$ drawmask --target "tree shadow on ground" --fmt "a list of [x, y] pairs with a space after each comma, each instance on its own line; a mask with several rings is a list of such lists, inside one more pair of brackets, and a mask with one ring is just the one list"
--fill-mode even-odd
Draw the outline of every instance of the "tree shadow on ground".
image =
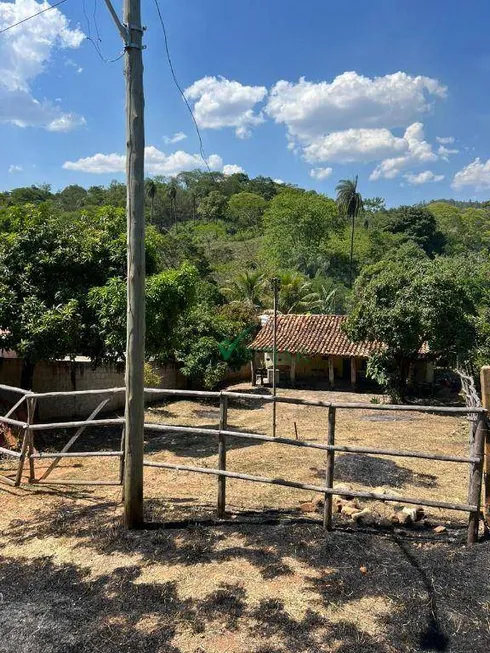
[[[214, 435], [202, 435], [169, 431], [164, 433], [146, 429], [145, 434], [145, 452], [150, 453], [155, 453], [159, 451], [168, 451], [184, 458], [189, 457], [198, 458], [216, 455], [218, 451], [218, 437]], [[87, 428], [69, 451], [87, 452], [94, 451], [119, 451], [121, 446], [121, 428], [107, 427], [103, 428]], [[61, 450], [69, 440], [74, 433], [66, 429], [56, 431], [50, 431], [36, 437], [36, 449], [43, 452], [55, 452]], [[261, 445], [261, 441], [241, 438], [235, 438], [228, 436], [227, 441], [227, 450], [241, 449]], [[215, 423], [199, 424], [198, 428], [218, 429], [219, 425]], [[238, 428], [228, 425], [227, 430], [240, 432]]]
[[[211, 434], [207, 435], [167, 431], [168, 432], [162, 433], [148, 431], [145, 435], [145, 453], [155, 453], [161, 451], [168, 451], [182, 458], [203, 458], [217, 455], [218, 451], [218, 436]], [[227, 436], [227, 451], [263, 445], [261, 441], [243, 438], [236, 438], [232, 436]], [[199, 428], [217, 429], [217, 424], [205, 424], [198, 427]], [[235, 430], [239, 433], [239, 429], [234, 428], [232, 425], [228, 425], [227, 430], [231, 431]]]
[[[335, 480], [341, 482], [356, 483], [370, 487], [385, 485], [399, 488], [405, 485], [411, 485], [429, 488], [437, 487], [437, 476], [430, 474], [419, 474], [398, 464], [392, 460], [371, 455], [363, 454], [342, 454], [335, 457]], [[313, 469], [321, 479], [325, 477], [325, 469]]]
[[[14, 592], [17, 603], [11, 614], [18, 617], [17, 623], [27, 623], [26, 635], [45, 653], [97, 650], [94, 641], [107, 652], [147, 650], [178, 651], [174, 641], [176, 629], [208, 629], [224, 623], [227, 631], [239, 631], [255, 653], [283, 653], [287, 651], [379, 653], [437, 651], [468, 653], [487, 649], [490, 644], [489, 613], [490, 589], [486, 580], [490, 556], [490, 541], [467, 549], [459, 543], [403, 539], [399, 536], [334, 531], [326, 535], [319, 525], [282, 523], [274, 526], [243, 524], [175, 529], [154, 526], [152, 530], [124, 531], [116, 504], [109, 502], [94, 506], [62, 505], [27, 522], [13, 522], [8, 533], [8, 542], [20, 545], [36, 538], [70, 538], [74, 549], [79, 545], [104, 555], [136, 555], [139, 565], [93, 580], [71, 567], [55, 567], [51, 561], [37, 561], [36, 580], [29, 564], [3, 561], [2, 591]], [[181, 599], [177, 585], [161, 581], [150, 585], [135, 581], [144, 567], [148, 576], [154, 564], [169, 570], [177, 564], [189, 569], [189, 574], [206, 574], [207, 566], [228, 562], [252, 564], [265, 582], [283, 580], [293, 588], [298, 582], [297, 574], [300, 567], [309, 592], [314, 596], [302, 618], [293, 617], [278, 596], [255, 599], [249, 596], [246, 574], [240, 582], [221, 585], [201, 599]], [[62, 630], [75, 638], [69, 647], [52, 643], [51, 649], [41, 645], [42, 610], [30, 615], [34, 605], [45, 605], [42, 592], [50, 592]], [[376, 634], [363, 630], [363, 614], [373, 602], [382, 600], [390, 608], [378, 613]], [[135, 625], [144, 617], [155, 614], [160, 628], [144, 635]], [[360, 622], [347, 618], [360, 609]], [[108, 621], [112, 617], [117, 623], [110, 632]], [[0, 620], [7, 618], [4, 610]]]

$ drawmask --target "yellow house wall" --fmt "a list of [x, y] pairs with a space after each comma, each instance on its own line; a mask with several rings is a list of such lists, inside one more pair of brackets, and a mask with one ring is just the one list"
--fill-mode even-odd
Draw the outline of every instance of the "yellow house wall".
[[[303, 376], [324, 376], [328, 379], [328, 357], [324, 357], [320, 355], [308, 356], [296, 354], [296, 378]], [[277, 358], [277, 367], [283, 371], [289, 371], [291, 366], [291, 354], [287, 353], [278, 353]], [[336, 378], [341, 378], [343, 369], [342, 364], [342, 358], [337, 356], [333, 356], [335, 375]], [[272, 353], [264, 353], [264, 367], [268, 368], [272, 366]]]

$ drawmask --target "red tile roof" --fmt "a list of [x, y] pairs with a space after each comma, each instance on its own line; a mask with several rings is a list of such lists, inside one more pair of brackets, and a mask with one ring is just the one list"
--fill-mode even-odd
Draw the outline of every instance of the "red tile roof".
[[[380, 343], [355, 343], [350, 340], [341, 328], [347, 317], [338, 315], [309, 315], [285, 314], [277, 316], [277, 348], [278, 352], [299, 353], [310, 355], [334, 355], [338, 356], [368, 358], [373, 352], [381, 347]], [[273, 337], [273, 319], [272, 316], [259, 332], [249, 348], [255, 350], [271, 350]]]

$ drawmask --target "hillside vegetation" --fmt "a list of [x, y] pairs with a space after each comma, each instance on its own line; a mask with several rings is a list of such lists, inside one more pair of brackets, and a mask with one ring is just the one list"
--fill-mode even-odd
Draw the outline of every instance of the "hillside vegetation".
[[[488, 362], [490, 203], [444, 201], [387, 209], [382, 198], [365, 198], [361, 209], [352, 220], [333, 198], [261, 177], [253, 179], [242, 173], [229, 175], [191, 171], [170, 179], [159, 177], [146, 180], [147, 260], [147, 358], [159, 362], [176, 361], [196, 384], [211, 387], [220, 382], [228, 366], [237, 367], [247, 360], [246, 338], [241, 339], [229, 360], [224, 360], [219, 344], [236, 338], [247, 328], [249, 337], [261, 311], [272, 308], [271, 277], [280, 278], [279, 309], [283, 312], [350, 313], [349, 334], [354, 338], [380, 338], [392, 344], [388, 360], [372, 361], [371, 374], [389, 383], [390, 365], [398, 368], [423, 339], [444, 350], [449, 363], [470, 366]], [[71, 185], [56, 193], [49, 186], [18, 188], [0, 194], [0, 347], [15, 349], [25, 359], [24, 385], [29, 385], [34, 364], [43, 358], [88, 355], [96, 362], [123, 359], [125, 340], [125, 185], [115, 181], [106, 188]]]

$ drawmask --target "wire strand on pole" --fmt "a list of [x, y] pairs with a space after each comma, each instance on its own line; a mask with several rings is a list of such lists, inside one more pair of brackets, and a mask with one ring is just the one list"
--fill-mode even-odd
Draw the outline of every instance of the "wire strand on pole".
[[60, 1], [34, 14], [19, 21], [0, 30], [0, 34], [1, 34], [28, 21], [34, 18], [59, 6], [68, 0], [60, 0]]
[[156, 8], [159, 18], [163, 33], [166, 53], [172, 77], [177, 88], [184, 101], [193, 121], [199, 142], [200, 154], [207, 169], [211, 174], [211, 170], [205, 155], [202, 138], [197, 121], [196, 120], [192, 109], [178, 80], [173, 66], [172, 59], [170, 54], [167, 33], [164, 20], [158, 0], [154, 0]]

